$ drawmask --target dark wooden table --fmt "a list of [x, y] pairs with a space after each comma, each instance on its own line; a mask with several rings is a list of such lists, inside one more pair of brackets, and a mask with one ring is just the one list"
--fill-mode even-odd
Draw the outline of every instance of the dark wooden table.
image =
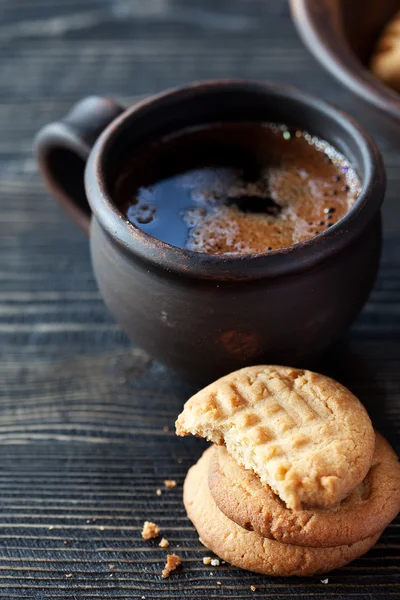
[[[317, 66], [297, 38], [284, 0], [0, 0], [0, 422], [0, 597], [10, 599], [120, 599], [245, 598], [392, 599], [400, 597], [400, 520], [391, 524], [373, 550], [349, 566], [329, 574], [327, 585], [321, 582], [322, 577], [284, 579], [261, 577], [223, 565], [213, 568], [203, 566], [202, 558], [208, 555], [186, 517], [181, 498], [184, 475], [203, 449], [202, 441], [175, 439], [173, 421], [192, 389], [129, 342], [104, 307], [93, 278], [87, 241], [42, 189], [31, 152], [31, 138], [42, 125], [61, 116], [74, 101], [90, 93], [114, 96], [128, 104], [159, 90], [201, 78], [240, 77], [288, 82], [331, 100], [357, 116], [351, 96]], [[382, 143], [390, 182], [385, 208], [385, 248], [379, 280], [370, 301], [348, 337], [332, 354], [338, 376], [361, 396], [378, 426], [400, 452], [400, 270], [400, 156]], [[160, 576], [166, 553], [153, 542], [144, 542], [139, 534], [145, 518], [156, 521], [183, 562], [183, 570], [164, 581]], [[176, 478], [178, 487], [164, 491], [163, 480]]]

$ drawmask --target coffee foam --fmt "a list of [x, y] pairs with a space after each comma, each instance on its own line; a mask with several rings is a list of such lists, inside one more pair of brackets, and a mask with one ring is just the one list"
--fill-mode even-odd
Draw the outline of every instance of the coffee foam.
[[[276, 136], [283, 137], [288, 144], [296, 143], [298, 147], [293, 160], [283, 161], [279, 165], [266, 167], [261, 170], [259, 178], [253, 182], [243, 182], [240, 170], [218, 169], [183, 176], [183, 184], [190, 188], [192, 200], [203, 208], [186, 210], [182, 217], [190, 229], [186, 246], [190, 250], [215, 254], [261, 253], [292, 245], [318, 235], [340, 219], [350, 208], [361, 190], [360, 180], [346, 158], [330, 144], [304, 131], [290, 132], [286, 127], [273, 124], [263, 124]], [[233, 198], [242, 196], [271, 197], [282, 209], [278, 216], [256, 213], [245, 213], [235, 206], [228, 206], [218, 202], [223, 198]]]
[[320, 234], [341, 219], [351, 207], [361, 190], [360, 180], [348, 160], [333, 146], [306, 131], [289, 129], [284, 125], [270, 123], [242, 122], [236, 123], [215, 123], [183, 130], [171, 136], [150, 143], [131, 159], [118, 181], [118, 193], [129, 221], [160, 240], [179, 247], [212, 254], [239, 254], [262, 253], [292, 245]]

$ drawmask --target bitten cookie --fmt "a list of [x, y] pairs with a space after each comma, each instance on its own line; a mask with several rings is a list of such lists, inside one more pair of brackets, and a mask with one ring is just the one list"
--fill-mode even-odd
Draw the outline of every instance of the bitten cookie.
[[326, 572], [344, 565], [363, 554], [374, 545], [380, 534], [379, 533], [358, 543], [330, 548], [312, 548], [279, 543], [261, 536], [254, 532], [247, 531], [231, 521], [218, 509], [210, 493], [208, 486], [208, 474], [212, 448], [208, 448], [200, 459], [189, 471], [184, 484], [184, 503], [189, 517], [196, 528], [203, 543], [220, 557], [235, 566], [267, 575], [292, 576], [292, 575], [305, 576]]
[[363, 482], [355, 489], [349, 497], [331, 509], [323, 509], [291, 511], [268, 486], [263, 485], [255, 474], [238, 465], [223, 447], [214, 446], [210, 451], [209, 487], [218, 508], [229, 518], [245, 529], [253, 530], [263, 536], [284, 543], [304, 546], [323, 547], [350, 544], [371, 536], [385, 528], [396, 516], [400, 509], [400, 466], [396, 454], [386, 440], [376, 431], [376, 443], [374, 456], [370, 470]]
[[371, 60], [370, 67], [371, 71], [384, 82], [395, 90], [400, 91], [400, 12], [398, 12], [388, 24], [382, 32]]
[[228, 451], [237, 462], [258, 475], [262, 483], [268, 484], [291, 509], [332, 506], [346, 497], [366, 476], [373, 457], [375, 436], [368, 414], [360, 402], [348, 389], [329, 378], [309, 371], [279, 366], [256, 366], [245, 368], [223, 377], [199, 392], [187, 401], [176, 422], [177, 435], [192, 434], [203, 437], [219, 445], [225, 444]]

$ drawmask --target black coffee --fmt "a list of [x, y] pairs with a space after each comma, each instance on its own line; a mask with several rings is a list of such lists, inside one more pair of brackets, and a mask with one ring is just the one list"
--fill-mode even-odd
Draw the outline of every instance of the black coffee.
[[361, 184], [354, 170], [344, 156], [327, 143], [303, 131], [291, 130], [284, 126], [267, 123], [242, 122], [213, 124], [186, 129], [143, 146], [127, 162], [117, 180], [114, 192], [119, 206], [130, 222], [156, 238], [178, 247], [211, 254], [258, 253], [289, 246], [317, 235], [339, 220], [350, 208], [361, 189]]

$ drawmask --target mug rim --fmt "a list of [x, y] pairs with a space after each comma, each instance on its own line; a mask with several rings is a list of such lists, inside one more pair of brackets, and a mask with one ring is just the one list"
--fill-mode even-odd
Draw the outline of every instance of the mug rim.
[[[382, 158], [376, 144], [357, 121], [337, 107], [288, 85], [236, 79], [199, 81], [182, 87], [173, 88], [147, 98], [129, 108], [112, 122], [99, 137], [92, 150], [85, 171], [85, 184], [88, 200], [94, 215], [113, 241], [132, 254], [168, 270], [205, 279], [234, 280], [247, 280], [298, 272], [322, 262], [345, 247], [362, 232], [378, 211], [383, 200], [386, 180]], [[352, 206], [340, 220], [327, 230], [307, 240], [279, 249], [256, 254], [213, 255], [175, 247], [148, 234], [126, 219], [116, 206], [107, 188], [105, 156], [111, 148], [117, 134], [133, 117], [137, 118], [160, 106], [167, 108], [171, 103], [213, 93], [218, 90], [228, 93], [252, 92], [270, 97], [290, 99], [296, 106], [310, 109], [339, 126], [342, 132], [352, 139], [360, 153], [363, 173], [362, 190]]]

